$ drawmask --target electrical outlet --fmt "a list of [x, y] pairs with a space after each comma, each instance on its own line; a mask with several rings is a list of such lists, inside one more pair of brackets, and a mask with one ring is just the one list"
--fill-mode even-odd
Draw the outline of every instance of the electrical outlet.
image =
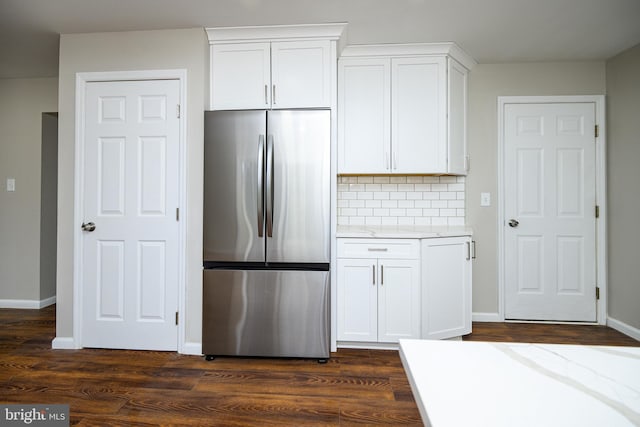
[[9, 192], [15, 192], [15, 179], [13, 178], [7, 178], [6, 185], [6, 191]]
[[486, 207], [491, 205], [491, 197], [490, 193], [484, 192], [481, 194], [480, 206]]

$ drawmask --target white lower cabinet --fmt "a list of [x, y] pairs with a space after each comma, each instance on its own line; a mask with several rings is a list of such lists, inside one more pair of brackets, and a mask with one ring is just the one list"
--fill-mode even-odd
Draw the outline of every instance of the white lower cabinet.
[[338, 288], [337, 303], [338, 341], [396, 343], [402, 338], [420, 338], [420, 278], [419, 241], [414, 239], [338, 239]]
[[471, 333], [471, 303], [472, 293], [471, 284], [473, 244], [470, 237], [449, 237], [443, 238], [423, 239], [421, 243], [422, 273], [422, 305], [421, 338], [426, 339], [442, 339], [455, 337]]
[[471, 268], [473, 245], [470, 236], [421, 239], [377, 239], [339, 238], [337, 248], [337, 340], [343, 343], [396, 343], [403, 338], [444, 339], [461, 336], [471, 332]]

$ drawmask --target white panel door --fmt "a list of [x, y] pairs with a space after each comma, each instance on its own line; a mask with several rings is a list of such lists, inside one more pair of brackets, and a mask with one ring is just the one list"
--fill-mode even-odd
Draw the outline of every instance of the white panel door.
[[377, 259], [338, 259], [338, 291], [337, 302], [338, 340], [349, 341], [376, 342], [378, 338], [377, 329], [377, 315], [378, 299], [376, 283], [377, 271]]
[[342, 59], [339, 64], [338, 121], [339, 173], [361, 174], [382, 173], [391, 173], [391, 164], [390, 141], [391, 136], [390, 111], [390, 62], [388, 58], [355, 59]]
[[259, 109], [269, 108], [271, 104], [270, 74], [271, 76], [270, 43], [238, 43], [236, 44], [217, 44], [211, 46], [211, 110], [218, 110]]
[[277, 109], [296, 108], [331, 107], [331, 82], [330, 43], [327, 39], [320, 41], [292, 42], [275, 42], [271, 44], [271, 87], [272, 108]]
[[595, 103], [550, 103], [546, 104], [505, 104], [504, 116], [505, 236], [504, 246], [505, 278], [505, 318], [512, 319], [567, 321], [596, 321], [596, 238], [595, 207], [596, 203], [595, 162]]
[[178, 198], [179, 121], [176, 112], [179, 101], [179, 84], [177, 80], [156, 80], [150, 81], [90, 82], [86, 85], [83, 194], [83, 222], [95, 224], [95, 231], [89, 226], [83, 231], [82, 276], [82, 346], [89, 347], [157, 350], [177, 350], [177, 328], [175, 322], [178, 300], [178, 243], [179, 231], [176, 213]]
[[447, 173], [446, 115], [447, 99], [446, 58], [417, 57], [415, 58], [391, 58], [392, 89], [391, 106], [391, 121], [392, 173], [423, 173], [427, 171], [434, 173]]
[[472, 313], [471, 304], [472, 293], [471, 284], [472, 265], [471, 258], [471, 239], [466, 237], [422, 239], [422, 339], [442, 339], [455, 337], [471, 333], [471, 317]]
[[378, 275], [378, 341], [383, 342], [396, 342], [400, 339], [420, 338], [420, 268], [418, 260], [379, 260]]

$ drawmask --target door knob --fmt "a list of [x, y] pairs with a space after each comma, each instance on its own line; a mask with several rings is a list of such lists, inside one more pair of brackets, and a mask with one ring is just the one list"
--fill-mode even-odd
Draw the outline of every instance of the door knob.
[[508, 224], [509, 224], [510, 227], [514, 228], [518, 226], [520, 222], [515, 219], [510, 219]]
[[89, 222], [87, 223], [83, 223], [81, 227], [83, 231], [92, 232], [94, 231], [96, 227], [94, 223], [93, 222]]

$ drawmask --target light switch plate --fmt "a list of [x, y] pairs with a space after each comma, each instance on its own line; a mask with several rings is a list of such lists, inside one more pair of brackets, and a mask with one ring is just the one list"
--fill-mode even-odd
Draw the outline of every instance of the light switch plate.
[[15, 192], [15, 179], [13, 178], [7, 178], [6, 185], [6, 191], [9, 192]]
[[486, 207], [491, 205], [491, 197], [490, 193], [486, 192], [482, 192], [481, 195], [480, 206]]

